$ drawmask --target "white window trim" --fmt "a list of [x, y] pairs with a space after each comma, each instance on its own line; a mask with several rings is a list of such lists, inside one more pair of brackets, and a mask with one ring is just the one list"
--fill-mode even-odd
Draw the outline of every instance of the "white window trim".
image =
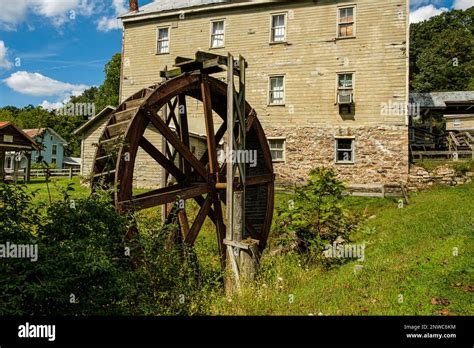
[[[270, 106], [285, 106], [286, 102], [286, 74], [271, 74], [269, 75], [268, 76], [268, 82], [267, 101], [267, 105]], [[270, 96], [271, 88], [271, 79], [276, 77], [282, 77], [283, 79], [283, 99], [282, 103], [272, 103], [271, 100]]]
[[[335, 137], [334, 138], [334, 160], [335, 164], [340, 165], [354, 165], [356, 162], [356, 141], [354, 136], [337, 136]], [[338, 141], [341, 140], [352, 140], [352, 149], [351, 147], [352, 155], [352, 161], [339, 161], [338, 158], [338, 147]]]
[[[357, 17], [357, 8], [356, 4], [345, 4], [347, 5], [339, 6], [337, 8], [337, 12], [336, 33], [336, 39], [340, 40], [356, 38], [357, 33], [356, 29]], [[340, 10], [347, 8], [353, 8], [353, 35], [351, 36], [340, 36], [339, 33]]]
[[[269, 43], [272, 45], [284, 44], [288, 42], [288, 12], [279, 12], [275, 13], [271, 13], [270, 16], [270, 26], [269, 39]], [[285, 33], [284, 40], [282, 41], [273, 41], [273, 16], [284, 15], [284, 21]]]
[[[226, 40], [226, 20], [224, 19], [216, 19], [210, 21], [210, 29], [209, 44], [209, 48], [212, 49], [220, 49], [225, 48]], [[222, 46], [218, 46], [214, 47], [212, 44], [213, 42], [213, 24], [217, 22], [223, 22], [223, 42]]]
[[[285, 163], [286, 161], [286, 138], [284, 137], [267, 137], [269, 149], [270, 149], [270, 154], [272, 150], [270, 146], [270, 140], [283, 140], [283, 150], [282, 148], [283, 155], [283, 159], [278, 160], [277, 158], [276, 160], [272, 158], [272, 163]], [[280, 150], [279, 148], [278, 150]], [[274, 151], [276, 151], [275, 149]]]
[[[156, 55], [165, 55], [170, 54], [171, 48], [171, 26], [161, 26], [156, 28]], [[159, 52], [159, 30], [162, 29], [168, 29], [168, 52]]]
[[352, 90], [353, 98], [354, 102], [356, 100], [356, 96], [355, 92], [356, 88], [356, 73], [353, 71], [344, 71], [340, 72], [337, 72], [336, 75], [336, 83], [335, 100], [335, 104], [338, 104], [339, 83], [339, 75], [348, 74], [352, 74]]

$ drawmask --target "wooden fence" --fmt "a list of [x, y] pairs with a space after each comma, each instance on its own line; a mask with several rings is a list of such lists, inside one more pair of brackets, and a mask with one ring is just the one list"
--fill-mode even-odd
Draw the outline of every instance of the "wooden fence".
[[49, 176], [55, 176], [66, 177], [73, 178], [71, 177], [80, 175], [80, 169], [78, 168], [76, 169], [70, 168], [66, 169], [48, 169], [50, 170], [42, 169], [32, 169], [30, 172], [30, 177], [46, 177], [49, 171]]

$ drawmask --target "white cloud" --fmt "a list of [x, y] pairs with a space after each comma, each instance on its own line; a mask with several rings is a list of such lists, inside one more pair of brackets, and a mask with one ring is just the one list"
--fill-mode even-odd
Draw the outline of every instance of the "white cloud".
[[123, 28], [121, 20], [117, 19], [118, 16], [124, 14], [128, 12], [128, 10], [125, 4], [127, 0], [113, 0], [114, 16], [112, 17], [108, 17], [102, 16], [97, 22], [97, 29], [101, 31], [107, 32], [111, 30], [119, 29]]
[[43, 102], [38, 105], [47, 110], [49, 111], [56, 110], [60, 109], [64, 107], [64, 103], [62, 102], [50, 102], [46, 100], [43, 101]]
[[79, 15], [88, 16], [92, 15], [94, 12], [94, 5], [91, 0], [15, 0], [13, 1], [2, 1], [2, 9], [0, 12], [0, 28], [10, 30], [14, 30], [16, 26], [27, 18], [28, 10], [40, 16], [50, 19], [55, 26], [59, 26]]
[[416, 10], [411, 12], [410, 17], [410, 22], [413, 23], [417, 23], [422, 21], [427, 20], [432, 17], [440, 14], [444, 12], [449, 11], [449, 9], [444, 7], [440, 8], [437, 8], [431, 4], [426, 6], [421, 7]]
[[454, 8], [457, 9], [465, 10], [473, 6], [474, 6], [474, 0], [455, 0], [455, 1], [453, 5]]
[[115, 18], [101, 17], [97, 22], [97, 29], [100, 31], [106, 32], [117, 29], [121, 29], [123, 28], [122, 24], [120, 20]]
[[19, 71], [14, 73], [9, 77], [3, 80], [5, 84], [16, 92], [32, 96], [60, 96], [64, 97], [67, 95], [79, 95], [86, 89], [90, 87], [83, 84], [71, 84], [52, 79], [41, 74], [37, 73], [31, 73], [24, 71]]
[[4, 69], [8, 70], [12, 68], [13, 64], [8, 60], [7, 56], [7, 52], [8, 50], [5, 45], [4, 43], [5, 42], [0, 40], [0, 69]]

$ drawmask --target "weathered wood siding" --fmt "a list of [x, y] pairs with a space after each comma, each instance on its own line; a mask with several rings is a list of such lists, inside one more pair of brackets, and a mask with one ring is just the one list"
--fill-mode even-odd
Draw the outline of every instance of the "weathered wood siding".
[[[225, 55], [230, 51], [234, 55], [242, 54], [248, 61], [249, 67], [247, 74], [247, 99], [256, 110], [265, 129], [272, 136], [284, 136], [289, 133], [298, 134], [297, 128], [314, 129], [307, 140], [319, 135], [318, 129], [328, 129], [326, 133], [331, 136], [345, 134], [352, 135], [351, 129], [356, 129], [361, 138], [356, 140], [357, 151], [363, 151], [356, 164], [351, 166], [337, 166], [339, 171], [352, 180], [355, 176], [362, 177], [367, 164], [375, 163], [373, 159], [378, 151], [384, 155], [383, 163], [373, 165], [384, 166], [383, 171], [390, 174], [378, 173], [364, 180], [377, 181], [402, 179], [408, 175], [408, 133], [404, 116], [385, 114], [382, 110], [385, 103], [407, 103], [408, 96], [407, 79], [407, 26], [408, 10], [406, 0], [364, 0], [350, 1], [322, 0], [317, 2], [309, 1], [281, 4], [277, 3], [223, 10], [215, 9], [202, 13], [185, 13], [185, 19], [179, 20], [178, 15], [125, 23], [123, 54], [124, 60], [121, 93], [122, 100], [144, 87], [160, 82], [159, 71], [173, 65], [175, 56], [193, 57], [197, 49]], [[352, 115], [343, 114], [336, 103], [337, 73], [354, 72], [354, 88], [355, 104]], [[337, 29], [338, 6], [356, 5], [356, 38], [336, 39]], [[270, 26], [271, 14], [287, 13], [287, 44], [270, 44]], [[285, 75], [285, 106], [268, 106], [269, 75]], [[225, 48], [210, 49], [211, 20], [225, 19]], [[318, 163], [334, 163], [334, 145], [333, 141], [323, 149], [316, 149], [314, 156], [304, 158], [305, 166], [310, 167]], [[156, 30], [163, 26], [170, 26], [170, 54], [157, 55]], [[276, 165], [277, 170], [285, 171], [291, 166], [299, 166], [298, 148], [287, 147], [286, 163]], [[190, 128], [199, 133], [204, 133], [203, 122], [190, 122]], [[377, 132], [379, 126], [380, 131], [375, 142], [367, 142], [364, 138]], [[385, 144], [383, 132], [386, 127], [391, 127], [390, 139]], [[288, 141], [298, 143], [298, 138], [294, 137]], [[372, 146], [365, 150], [360, 146]], [[363, 126], [369, 131], [365, 135]], [[189, 109], [193, 115], [192, 104]]]

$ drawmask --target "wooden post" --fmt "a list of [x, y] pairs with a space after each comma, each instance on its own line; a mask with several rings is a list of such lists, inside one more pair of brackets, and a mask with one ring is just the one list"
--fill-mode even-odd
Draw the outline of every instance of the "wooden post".
[[30, 179], [31, 165], [31, 153], [27, 153], [26, 155], [27, 159], [27, 166], [25, 170], [25, 182], [28, 183], [29, 183], [31, 178]]
[[5, 151], [1, 150], [0, 151], [0, 181], [4, 181], [5, 177]]
[[73, 171], [72, 167], [70, 168], [69, 169], [69, 179], [72, 179], [73, 177]]
[[[167, 172], [165, 168], [163, 167], [161, 175], [161, 188], [167, 187]], [[166, 156], [167, 152], [167, 142], [165, 137], [160, 132], [161, 140], [162, 140], [161, 149], [162, 153]], [[164, 224], [166, 220], [167, 216], [167, 206], [166, 204], [161, 207], [162, 224], [163, 223]], [[167, 104], [165, 104], [162, 109], [162, 114], [164, 122], [166, 123], [167, 116], [168, 112]], [[165, 67], [165, 71], [169, 70], [168, 69], [166, 65]], [[162, 79], [166, 81], [166, 78]]]
[[20, 157], [20, 161], [17, 160], [17, 153], [14, 154], [14, 159], [13, 164], [14, 162], [13, 169], [13, 180], [16, 184], [17, 183], [18, 177], [19, 164], [21, 163], [21, 155]]

